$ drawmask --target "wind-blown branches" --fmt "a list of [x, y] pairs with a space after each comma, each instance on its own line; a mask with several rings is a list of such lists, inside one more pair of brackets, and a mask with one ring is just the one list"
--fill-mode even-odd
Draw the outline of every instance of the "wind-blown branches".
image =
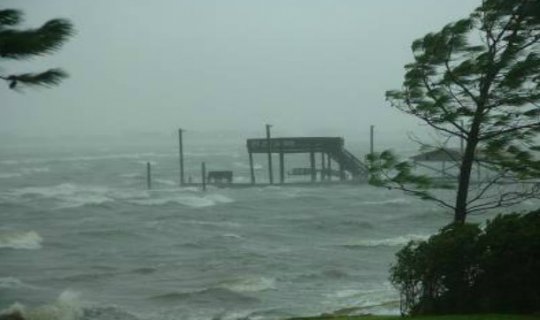
[[[0, 11], [0, 59], [27, 60], [37, 56], [43, 56], [56, 52], [74, 33], [74, 29], [72, 24], [69, 20], [63, 19], [53, 19], [45, 23], [40, 27], [36, 29], [30, 29], [24, 30], [16, 29], [13, 27], [22, 22], [22, 12], [17, 10], [7, 9]], [[66, 72], [60, 69], [57, 68], [38, 73], [8, 74], [0, 75], [0, 78], [8, 82], [11, 89], [18, 89], [21, 85], [30, 86], [43, 86], [48, 87], [59, 84], [61, 80], [68, 76]]]
[[[405, 66], [406, 71], [402, 89], [387, 92], [386, 97], [391, 106], [419, 118], [434, 129], [454, 137], [463, 139], [465, 143], [459, 162], [459, 175], [455, 207], [455, 222], [464, 222], [469, 209], [477, 211], [494, 206], [502, 206], [516, 201], [518, 193], [501, 191], [499, 198], [490, 200], [488, 205], [478, 205], [488, 194], [488, 190], [496, 186], [498, 179], [476, 186], [480, 191], [469, 200], [469, 191], [473, 190], [470, 178], [474, 162], [487, 162], [494, 172], [513, 177], [521, 181], [540, 177], [540, 161], [535, 154], [540, 148], [533, 143], [540, 132], [540, 0], [485, 0], [469, 17], [447, 25], [438, 32], [428, 34], [412, 43], [414, 61]], [[402, 169], [373, 166], [398, 175], [379, 175], [375, 182], [380, 185], [396, 185], [403, 190], [403, 184], [409, 188], [415, 185], [413, 173], [403, 174]], [[523, 193], [523, 197], [529, 198], [538, 190], [532, 189]], [[408, 177], [411, 183], [407, 184]]]

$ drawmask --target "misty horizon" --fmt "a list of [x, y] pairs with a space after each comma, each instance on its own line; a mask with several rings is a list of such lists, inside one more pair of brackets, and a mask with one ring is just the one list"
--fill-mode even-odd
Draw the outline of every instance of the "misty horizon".
[[421, 0], [406, 2], [388, 0], [376, 3], [347, 1], [280, 1], [269, 3], [258, 1], [205, 2], [177, 1], [144, 2], [140, 1], [91, 2], [54, 0], [46, 3], [38, 1], [5, 1], [5, 7], [20, 9], [25, 13], [25, 27], [36, 27], [53, 18], [62, 17], [73, 21], [77, 33], [55, 54], [31, 60], [5, 63], [6, 71], [29, 72], [60, 66], [71, 75], [60, 86], [48, 89], [25, 89], [21, 94], [2, 87], [4, 99], [0, 130], [4, 138], [36, 136], [41, 137], [120, 135], [135, 133], [169, 133], [180, 127], [197, 132], [220, 132], [263, 133], [265, 123], [273, 123], [276, 132], [294, 136], [333, 135], [349, 137], [367, 134], [370, 125], [375, 125], [380, 135], [385, 132], [400, 137], [411, 131], [418, 131], [419, 121], [391, 108], [384, 98], [384, 91], [401, 87], [405, 64], [411, 61], [410, 44], [417, 38], [469, 13], [479, 1], [434, 1]]

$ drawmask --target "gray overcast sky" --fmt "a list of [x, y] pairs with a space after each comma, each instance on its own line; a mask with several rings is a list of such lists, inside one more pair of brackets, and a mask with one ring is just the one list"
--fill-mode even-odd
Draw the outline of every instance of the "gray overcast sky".
[[25, 90], [22, 95], [8, 90], [4, 84], [0, 88], [2, 99], [0, 132], [5, 134], [34, 135], [42, 133], [48, 135], [76, 133], [82, 134], [171, 131], [180, 126], [194, 130], [260, 130], [267, 121], [287, 132], [302, 134], [341, 132], [346, 134], [373, 124], [396, 131], [414, 128], [417, 121], [390, 108], [383, 98], [385, 90], [399, 88], [403, 78], [403, 65], [411, 61], [410, 45], [413, 40], [467, 14], [479, 4], [479, 0], [163, 0], [3, 0], [3, 7], [23, 9], [26, 14], [25, 26], [36, 27], [52, 17], [71, 18], [78, 32], [57, 54], [20, 63], [2, 63], [4, 72], [26, 72], [61, 66], [72, 76], [54, 89]]

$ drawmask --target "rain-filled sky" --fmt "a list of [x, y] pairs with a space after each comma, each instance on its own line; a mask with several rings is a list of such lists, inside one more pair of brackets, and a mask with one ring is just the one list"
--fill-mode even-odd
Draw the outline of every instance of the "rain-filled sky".
[[384, 131], [397, 133], [418, 129], [418, 121], [389, 107], [384, 98], [384, 91], [400, 87], [404, 71], [403, 66], [412, 59], [409, 46], [413, 40], [431, 31], [436, 31], [447, 23], [465, 16], [479, 4], [478, 0], [153, 0], [3, 0], [2, 7], [22, 9], [26, 15], [25, 27], [37, 27], [49, 19], [59, 17], [71, 19], [78, 32], [62, 49], [53, 55], [16, 63], [3, 60], [0, 71], [4, 73], [38, 71], [53, 67], [63, 67], [71, 76], [59, 86], [51, 89], [28, 89], [21, 93], [11, 91], [1, 82], [0, 134], [30, 136], [121, 134], [132, 132], [172, 132], [178, 127], [202, 131], [263, 131], [265, 122], [284, 132], [297, 135], [350, 134], [366, 131], [371, 123]]

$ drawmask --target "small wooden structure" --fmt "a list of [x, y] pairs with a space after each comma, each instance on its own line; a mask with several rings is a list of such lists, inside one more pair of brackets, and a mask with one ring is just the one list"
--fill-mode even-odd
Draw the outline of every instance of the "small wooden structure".
[[[454, 168], [456, 168], [462, 156], [462, 154], [459, 150], [455, 149], [445, 148], [439, 148], [437, 149], [421, 153], [411, 157], [415, 164], [415, 165], [420, 166], [426, 168], [435, 172], [440, 172], [441, 176], [446, 178], [457, 179], [456, 175], [449, 174], [448, 171]], [[432, 165], [428, 165], [426, 163], [440, 163], [440, 168], [433, 167]], [[446, 164], [449, 163], [449, 166]]]
[[233, 179], [233, 172], [231, 171], [209, 171], [207, 180], [209, 184], [213, 183], [220, 184], [225, 184], [223, 183], [231, 184]]
[[[355, 180], [366, 180], [368, 172], [367, 167], [351, 153], [344, 148], [344, 139], [340, 137], [300, 137], [270, 138], [268, 133], [267, 138], [251, 139], [247, 139], [247, 146], [249, 157], [251, 179], [251, 183], [255, 185], [255, 178], [253, 160], [253, 154], [259, 153], [268, 154], [269, 164], [269, 180], [271, 185], [273, 181], [271, 154], [275, 153], [279, 155], [279, 171], [280, 183], [285, 183], [285, 154], [298, 153], [308, 153], [310, 156], [310, 169], [311, 181], [315, 182], [317, 178], [317, 171], [321, 173], [320, 177], [321, 181], [330, 180], [332, 169], [332, 161], [336, 162], [339, 168], [340, 178], [342, 181], [347, 179], [347, 174]], [[317, 170], [316, 166], [315, 157], [316, 153], [320, 153], [321, 157], [321, 170]]]
[[[437, 149], [421, 153], [411, 157], [415, 164], [415, 165], [426, 168], [432, 171], [440, 173], [441, 177], [446, 179], [457, 180], [458, 174], [455, 170], [459, 170], [459, 166], [462, 158], [463, 153], [460, 149], [446, 148], [437, 148]], [[482, 164], [482, 159], [485, 159], [482, 150], [477, 150], [475, 157], [477, 180], [480, 181], [482, 177], [481, 172], [481, 167], [485, 167], [487, 172], [489, 172], [489, 168]], [[426, 163], [435, 164], [440, 163], [440, 169]], [[454, 168], [454, 175], [451, 172]]]

